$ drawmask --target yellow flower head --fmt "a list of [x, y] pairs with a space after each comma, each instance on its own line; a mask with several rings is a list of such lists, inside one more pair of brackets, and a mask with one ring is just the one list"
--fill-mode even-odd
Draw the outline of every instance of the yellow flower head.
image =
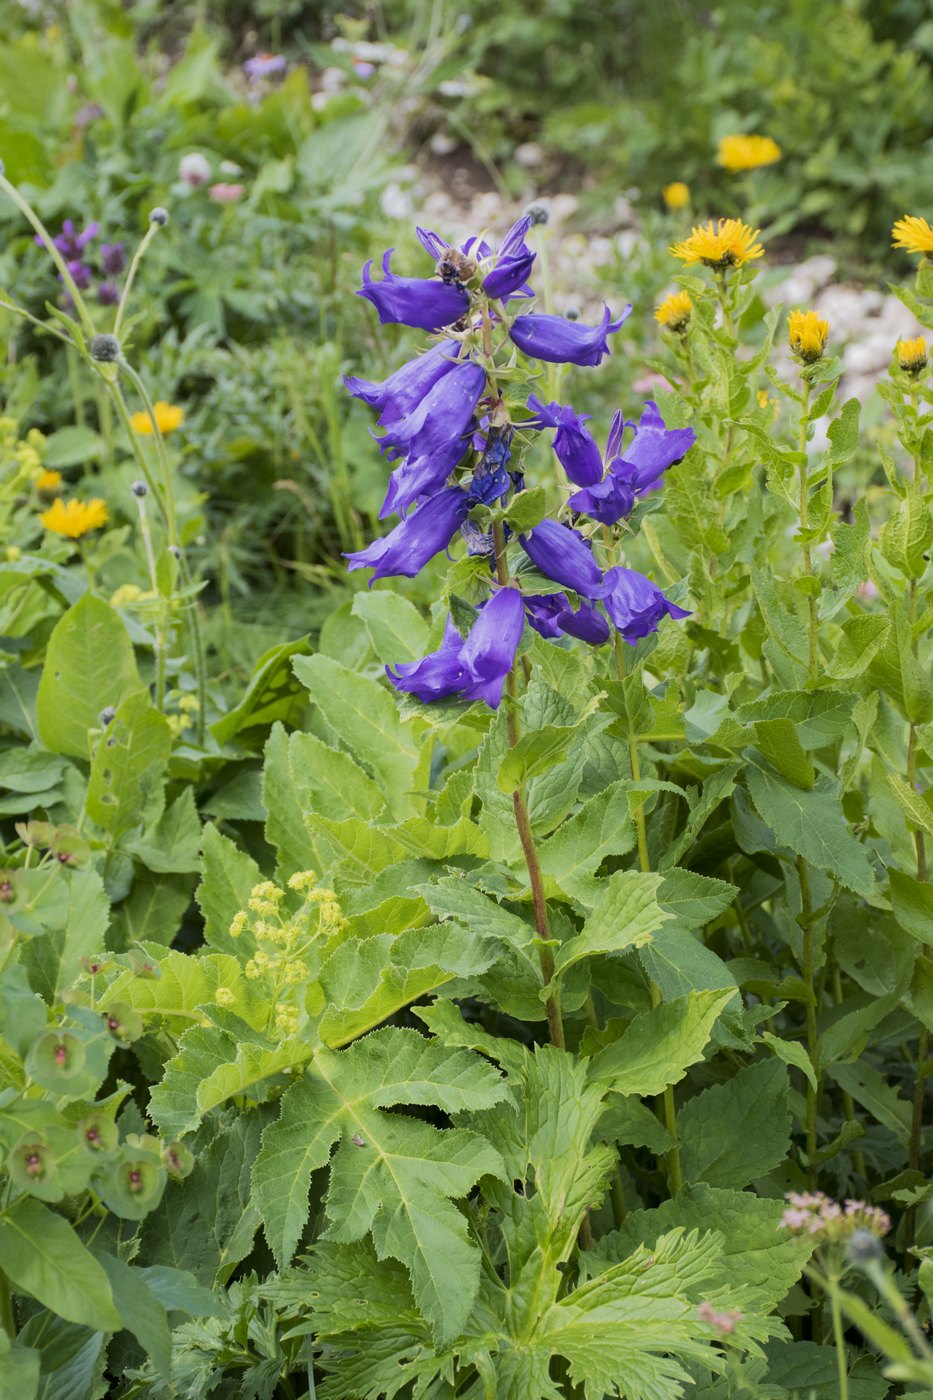
[[234, 993], [228, 987], [219, 986], [215, 994], [215, 1002], [221, 1006], [228, 1006], [233, 1005], [236, 999]]
[[690, 191], [688, 185], [682, 181], [675, 181], [664, 187], [662, 191], [662, 197], [667, 208], [673, 211], [680, 210], [688, 206], [690, 202]]
[[42, 469], [36, 480], [36, 485], [39, 493], [53, 495], [60, 489], [63, 481], [62, 475], [59, 471], [51, 469]]
[[761, 233], [736, 219], [721, 219], [702, 226], [694, 226], [689, 237], [672, 246], [669, 251], [688, 265], [699, 263], [718, 271], [741, 265], [762, 256], [764, 251], [763, 247], [755, 241]]
[[770, 165], [781, 159], [782, 151], [779, 145], [770, 137], [757, 135], [729, 135], [722, 138], [719, 144], [717, 159], [719, 164], [731, 172], [736, 173], [755, 169]]
[[759, 407], [763, 409], [767, 408], [771, 401], [768, 392], [763, 389], [757, 390], [757, 400]]
[[926, 367], [928, 362], [926, 340], [922, 335], [914, 338], [898, 341], [896, 346], [899, 366], [901, 370], [914, 375], [919, 375]]
[[95, 497], [85, 503], [74, 499], [64, 502], [61, 498], [57, 498], [49, 509], [40, 515], [40, 519], [45, 528], [56, 534], [72, 539], [78, 539], [92, 531], [101, 528], [108, 520], [107, 508], [103, 500]]
[[[165, 435], [180, 427], [184, 420], [184, 411], [180, 406], [172, 405], [160, 400], [154, 404], [153, 408], [156, 424], [161, 434]], [[153, 435], [152, 419], [147, 411], [141, 411], [133, 414], [130, 420], [133, 430], [140, 435]]]
[[813, 363], [824, 354], [830, 327], [828, 321], [813, 310], [804, 311], [796, 310], [789, 315], [789, 342], [794, 355], [807, 364]]
[[689, 294], [685, 291], [679, 291], [670, 295], [658, 305], [654, 312], [654, 318], [664, 327], [674, 332], [681, 333], [685, 331], [690, 320], [693, 308], [693, 303]]
[[916, 216], [906, 215], [895, 223], [892, 229], [892, 247], [903, 249], [911, 253], [927, 255], [933, 254], [933, 229], [926, 219]]

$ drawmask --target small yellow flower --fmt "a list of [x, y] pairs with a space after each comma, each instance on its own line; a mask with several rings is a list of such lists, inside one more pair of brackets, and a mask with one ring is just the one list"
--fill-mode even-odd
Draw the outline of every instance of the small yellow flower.
[[74, 499], [64, 502], [61, 498], [57, 498], [49, 509], [42, 513], [39, 517], [45, 528], [59, 535], [72, 539], [78, 539], [106, 524], [108, 517], [107, 507], [101, 498], [93, 498], [86, 503]]
[[[172, 405], [160, 400], [154, 404], [153, 408], [156, 424], [161, 434], [165, 435], [180, 427], [184, 420], [184, 411], [180, 406]], [[140, 411], [132, 415], [130, 420], [133, 430], [140, 435], [153, 435], [152, 419], [147, 411]]]
[[926, 367], [928, 362], [926, 340], [922, 335], [918, 337], [904, 340], [898, 340], [896, 345], [899, 366], [901, 370], [913, 375], [919, 375]]
[[299, 1022], [299, 1012], [297, 1008], [289, 1006], [280, 1006], [276, 1008], [275, 1019], [276, 1030], [285, 1035], [293, 1035], [297, 1030]]
[[317, 876], [315, 872], [310, 870], [297, 872], [290, 877], [288, 881], [289, 888], [296, 891], [301, 891], [311, 889], [317, 884]]
[[761, 257], [765, 249], [755, 241], [761, 233], [736, 219], [721, 219], [702, 226], [694, 226], [689, 237], [672, 246], [669, 251], [688, 265], [702, 263], [713, 270], [721, 271]]
[[813, 363], [823, 356], [830, 328], [828, 321], [812, 310], [805, 311], [795, 310], [789, 315], [789, 342], [794, 355], [807, 364]]
[[782, 151], [780, 147], [772, 138], [766, 136], [737, 134], [723, 137], [719, 144], [717, 159], [719, 164], [731, 172], [736, 173], [755, 169], [770, 165], [781, 159]]
[[770, 401], [770, 397], [767, 391], [763, 389], [757, 391], [757, 400], [759, 407], [763, 409], [769, 406]]
[[61, 488], [63, 479], [61, 472], [53, 469], [42, 469], [36, 480], [36, 485], [39, 493], [53, 495]]
[[676, 211], [686, 208], [690, 202], [690, 191], [688, 185], [682, 181], [675, 181], [664, 187], [662, 191], [662, 197], [667, 208], [672, 211]]
[[233, 1005], [236, 999], [234, 994], [229, 988], [221, 986], [217, 990], [215, 994], [215, 1002], [221, 1006], [228, 1006]]
[[892, 247], [903, 249], [911, 253], [927, 255], [933, 254], [933, 229], [926, 219], [916, 216], [907, 215], [895, 222], [892, 231]]
[[654, 318], [664, 327], [674, 332], [683, 333], [686, 329], [692, 315], [693, 303], [689, 294], [685, 290], [670, 294], [654, 311]]
[[246, 911], [239, 911], [234, 917], [229, 928], [229, 933], [232, 938], [237, 938], [241, 936], [247, 927], [248, 917]]

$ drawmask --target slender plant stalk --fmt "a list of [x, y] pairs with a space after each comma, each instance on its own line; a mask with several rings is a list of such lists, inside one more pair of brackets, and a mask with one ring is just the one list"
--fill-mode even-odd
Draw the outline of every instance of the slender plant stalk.
[[803, 945], [802, 972], [808, 995], [806, 1005], [806, 1031], [807, 1049], [816, 1077], [816, 1085], [807, 1080], [806, 1119], [806, 1147], [808, 1159], [808, 1170], [812, 1178], [816, 1170], [812, 1160], [817, 1148], [817, 1115], [820, 1081], [819, 1075], [818, 1036], [811, 898], [808, 864], [803, 857], [798, 856], [796, 864], [801, 896]]
[[[799, 440], [799, 451], [804, 459], [799, 466], [799, 516], [801, 533], [804, 537], [801, 541], [805, 575], [811, 580], [813, 576], [812, 557], [809, 541], [805, 537], [809, 528], [809, 493], [806, 455], [810, 391], [810, 383], [805, 377], [802, 382], [802, 395]], [[808, 615], [808, 677], [811, 685], [818, 680], [819, 665], [818, 650], [818, 619], [816, 598], [811, 590], [807, 592]]]
[[839, 1400], [849, 1400], [848, 1373], [847, 1360], [845, 1346], [843, 1321], [839, 1299], [838, 1290], [833, 1279], [833, 1285], [830, 1289], [830, 1296], [833, 1334], [836, 1353], [838, 1382], [839, 1387], [838, 1394]]
[[11, 1341], [16, 1337], [16, 1328], [11, 1289], [9, 1280], [5, 1272], [0, 1268], [0, 1326]]
[[131, 291], [140, 263], [149, 245], [161, 226], [157, 220], [151, 220], [147, 230], [137, 247], [129, 267], [115, 317], [113, 333], [118, 340], [127, 308]]

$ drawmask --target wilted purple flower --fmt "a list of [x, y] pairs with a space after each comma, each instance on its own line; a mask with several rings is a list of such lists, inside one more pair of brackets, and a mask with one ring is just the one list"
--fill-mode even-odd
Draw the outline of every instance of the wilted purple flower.
[[278, 75], [284, 72], [287, 66], [287, 61], [284, 55], [262, 52], [244, 62], [243, 69], [248, 78], [256, 80]]
[[610, 630], [604, 617], [586, 599], [582, 600], [579, 609], [573, 610], [566, 595], [560, 593], [549, 595], [526, 595], [524, 599], [528, 621], [534, 630], [547, 639], [554, 639], [566, 634], [595, 645], [600, 645], [609, 640]]
[[455, 533], [466, 518], [470, 506], [466, 493], [455, 485], [438, 493], [405, 518], [386, 536], [376, 540], [364, 550], [346, 554], [349, 571], [369, 567], [375, 568], [369, 587], [378, 579], [395, 575], [414, 577], [434, 555], [448, 547]]
[[118, 304], [120, 297], [119, 289], [114, 283], [107, 281], [103, 281], [98, 284], [97, 292], [98, 300], [102, 305], [111, 306]]
[[603, 580], [601, 572], [585, 539], [570, 527], [545, 518], [527, 534], [519, 536], [520, 542], [526, 553], [539, 570], [548, 577], [585, 597], [593, 598], [601, 595]]
[[531, 314], [518, 317], [512, 324], [509, 334], [516, 346], [526, 354], [546, 362], [575, 364], [581, 366], [597, 366], [609, 351], [608, 336], [621, 328], [633, 308], [629, 304], [616, 321], [612, 321], [609, 307], [605, 307], [603, 321], [597, 326], [593, 327], [550, 314]]
[[403, 457], [403, 462], [392, 474], [380, 519], [392, 512], [404, 512], [419, 498], [437, 494], [467, 448], [466, 436], [472, 426], [474, 411], [486, 384], [484, 369], [470, 360], [456, 366], [434, 384], [420, 404], [412, 413], [390, 424], [380, 446], [392, 459]]
[[113, 244], [102, 244], [100, 248], [100, 259], [102, 271], [108, 276], [117, 276], [122, 273], [126, 265], [125, 245], [123, 241]]
[[867, 1232], [879, 1239], [891, 1229], [891, 1221], [886, 1212], [861, 1200], [847, 1199], [843, 1207], [822, 1192], [790, 1193], [785, 1194], [789, 1205], [782, 1215], [780, 1227], [796, 1234], [805, 1234], [835, 1243], [843, 1242], [860, 1232]]
[[481, 525], [467, 518], [460, 527], [460, 533], [467, 546], [468, 554], [472, 556], [492, 556], [495, 551], [495, 545], [491, 532], [483, 530]]
[[512, 488], [512, 481], [507, 468], [511, 455], [512, 428], [488, 427], [481, 447], [482, 455], [474, 470], [469, 492], [470, 503], [490, 505], [503, 496]]
[[655, 631], [664, 616], [680, 619], [690, 616], [689, 612], [670, 602], [648, 578], [634, 570], [617, 566], [607, 571], [600, 597], [612, 621], [625, 641], [633, 644]]
[[393, 249], [389, 249], [384, 255], [382, 262], [384, 278], [377, 283], [371, 276], [372, 259], [365, 264], [362, 275], [363, 285], [356, 294], [369, 300], [375, 306], [381, 323], [398, 323], [429, 331], [437, 331], [460, 320], [469, 308], [469, 294], [459, 286], [433, 278], [416, 278], [400, 277], [391, 272], [390, 260]]
[[426, 701], [456, 696], [465, 700], [482, 700], [492, 708], [497, 708], [501, 700], [506, 677], [511, 669], [524, 627], [524, 608], [521, 594], [515, 589], [506, 587], [501, 589], [483, 606], [466, 639], [462, 639], [448, 616], [444, 639], [440, 649], [416, 662], [399, 664], [395, 671], [386, 667], [387, 675], [396, 687]]
[[385, 380], [380, 382], [369, 381], [353, 376], [344, 377], [344, 382], [350, 393], [381, 413], [380, 426], [385, 426], [413, 412], [436, 382], [455, 367], [460, 347], [455, 342], [447, 341], [439, 344], [414, 360], [403, 365]]
[[572, 407], [554, 402], [545, 405], [533, 394], [528, 397], [527, 406], [536, 416], [529, 426], [553, 428], [557, 429], [553, 444], [554, 451], [571, 481], [580, 486], [590, 486], [599, 482], [603, 473], [603, 462], [599, 448], [585, 425], [589, 420], [589, 415], [578, 416]]

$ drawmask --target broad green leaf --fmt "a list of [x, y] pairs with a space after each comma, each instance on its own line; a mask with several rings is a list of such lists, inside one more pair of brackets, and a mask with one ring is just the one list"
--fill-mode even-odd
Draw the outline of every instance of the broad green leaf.
[[760, 816], [779, 842], [820, 870], [829, 872], [843, 885], [857, 894], [871, 894], [875, 884], [873, 872], [865, 850], [848, 829], [834, 784], [822, 777], [812, 791], [806, 792], [793, 786], [770, 770], [751, 760], [745, 772], [751, 799]]
[[685, 1179], [689, 1182], [704, 1181], [713, 1186], [743, 1188], [756, 1176], [764, 1175], [783, 1161], [789, 1151], [791, 1116], [788, 1104], [789, 1082], [787, 1067], [778, 1058], [747, 1065], [724, 1084], [716, 1084], [696, 1095], [677, 1111], [677, 1128]]
[[855, 678], [864, 672], [885, 643], [890, 629], [888, 618], [872, 614], [862, 614], [848, 619], [842, 624], [842, 636], [828, 673], [836, 680]]
[[812, 762], [799, 741], [794, 724], [788, 719], [771, 719], [757, 722], [754, 727], [755, 743], [766, 759], [786, 778], [796, 786], [809, 791], [814, 787], [815, 772]]
[[166, 1310], [149, 1285], [142, 1270], [127, 1263], [104, 1250], [94, 1250], [93, 1254], [109, 1280], [115, 1304], [125, 1327], [131, 1332], [151, 1358], [155, 1368], [165, 1380], [170, 1376], [172, 1365], [172, 1343]]
[[508, 750], [500, 764], [497, 779], [500, 791], [507, 794], [521, 788], [529, 781], [543, 774], [566, 758], [571, 743], [577, 731], [577, 725], [548, 725], [523, 736], [516, 745]]
[[761, 1034], [761, 1039], [779, 1059], [789, 1066], [800, 1069], [816, 1091], [818, 1085], [816, 1073], [807, 1051], [799, 1041], [783, 1039], [766, 1030]]
[[41, 1304], [68, 1321], [102, 1331], [120, 1331], [122, 1321], [115, 1307], [110, 1283], [105, 1272], [65, 1219], [35, 1199], [20, 1196], [0, 1217], [0, 1257], [6, 1274], [15, 1287], [34, 1297]]
[[590, 1061], [590, 1075], [593, 1080], [602, 1080], [617, 1093], [644, 1096], [657, 1094], [683, 1078], [689, 1066], [701, 1059], [717, 1018], [736, 994], [735, 988], [694, 992], [661, 1005], [636, 1017], [616, 1041], [597, 1053]]
[[891, 902], [895, 919], [904, 930], [926, 946], [933, 948], [933, 885], [916, 880], [903, 872], [890, 867], [889, 872]]
[[665, 869], [663, 881], [658, 896], [661, 904], [677, 921], [677, 928], [688, 930], [700, 928], [711, 922], [730, 907], [738, 891], [737, 887], [725, 881], [702, 875], [694, 871], [674, 867]]
[[45, 746], [53, 752], [88, 759], [88, 730], [101, 728], [100, 713], [107, 707], [117, 708], [131, 694], [139, 690], [140, 683], [132, 644], [123, 622], [108, 604], [88, 592], [61, 617], [50, 636], [38, 692], [37, 707], [39, 734]]
[[81, 959], [103, 952], [110, 915], [110, 908], [100, 876], [92, 869], [65, 868], [51, 872], [37, 870], [18, 872], [16, 883], [21, 907], [42, 923], [48, 932], [25, 943], [19, 956], [28, 970], [32, 987], [50, 1004], [61, 1000], [63, 992], [74, 983], [81, 970]]
[[380, 662], [393, 665], [418, 659], [428, 651], [428, 625], [414, 605], [395, 591], [380, 589], [376, 591], [358, 593], [353, 597], [352, 613], [363, 620], [374, 651]]
[[851, 732], [853, 711], [856, 703], [856, 696], [844, 690], [828, 689], [815, 691], [779, 691], [741, 705], [735, 711], [736, 716], [742, 723], [755, 725], [763, 721], [786, 719], [792, 723], [797, 740], [805, 750], [818, 749]]
[[887, 777], [888, 783], [898, 804], [912, 825], [928, 835], [933, 836], [933, 810], [920, 794], [895, 772], [888, 772]]
[[153, 827], [135, 840], [125, 845], [151, 871], [163, 874], [188, 874], [199, 870], [201, 827], [196, 808], [194, 787], [186, 787], [181, 794], [165, 811]]
[[560, 975], [575, 963], [595, 954], [618, 952], [630, 947], [642, 947], [663, 924], [673, 917], [658, 904], [658, 891], [664, 878], [660, 875], [635, 871], [614, 872], [605, 882], [605, 888], [587, 918], [581, 933], [563, 942], [554, 957], [555, 974]]
[[476, 1134], [463, 1129], [441, 1130], [420, 1119], [382, 1112], [401, 1105], [435, 1106], [448, 1113], [488, 1107], [506, 1097], [505, 1083], [490, 1064], [468, 1051], [449, 1051], [409, 1030], [389, 1029], [376, 1032], [341, 1052], [321, 1050], [302, 1078], [285, 1093], [279, 1120], [266, 1131], [253, 1174], [254, 1198], [262, 1216], [266, 1235], [280, 1266], [291, 1260], [308, 1215], [308, 1191], [312, 1172], [330, 1163], [331, 1183], [326, 1202], [330, 1238], [349, 1243], [371, 1231], [378, 1256], [398, 1258], [410, 1272], [415, 1299], [442, 1341], [457, 1335], [467, 1319], [479, 1281], [479, 1254], [468, 1238], [465, 1219], [451, 1201], [468, 1193], [483, 1174], [501, 1173], [499, 1156]]
[[138, 691], [120, 704], [113, 719], [98, 741], [91, 765], [86, 801], [88, 815], [116, 841], [158, 811], [162, 802], [163, 777], [171, 749], [171, 731], [165, 717], [153, 707], [147, 691]]
[[203, 953], [197, 957], [172, 949], [166, 952], [163, 948], [151, 945], [142, 949], [158, 970], [158, 977], [140, 977], [129, 971], [119, 973], [108, 988], [108, 996], [113, 1001], [128, 1005], [143, 1014], [175, 1021], [175, 1032], [179, 1034], [189, 1025], [202, 1019], [197, 1007], [214, 1002], [219, 987], [232, 991], [236, 1002], [245, 1000], [245, 987], [239, 962], [235, 957], [218, 953]]
[[207, 824], [202, 832], [203, 878], [195, 896], [205, 922], [204, 939], [213, 948], [227, 953], [241, 952], [240, 944], [229, 935], [230, 923], [238, 912], [246, 909], [251, 889], [261, 881], [262, 875], [256, 862], [212, 824]]
[[665, 871], [679, 862], [690, 849], [706, 822], [719, 805], [731, 795], [735, 788], [739, 767], [738, 763], [730, 763], [719, 769], [705, 781], [698, 801], [692, 806], [683, 831], [665, 849], [658, 862], [659, 869]]
[[647, 945], [639, 950], [638, 958], [648, 976], [657, 986], [664, 1000], [669, 1001], [693, 991], [718, 990], [737, 987], [736, 980], [727, 963], [698, 937], [680, 925], [667, 925], [658, 931]]
[[122, 952], [134, 944], [157, 943], [167, 947], [178, 934], [184, 914], [191, 903], [195, 877], [191, 875], [164, 876], [151, 874], [146, 870], [136, 871], [129, 895], [112, 909], [112, 923], [106, 942], [113, 951]]
[[63, 757], [37, 749], [17, 746], [0, 752], [0, 787], [24, 794], [41, 793], [53, 788], [60, 780], [66, 765]]
[[623, 780], [609, 786], [585, 803], [577, 813], [565, 820], [549, 838], [540, 844], [538, 852], [542, 870], [546, 878], [553, 880], [561, 892], [590, 905], [599, 897], [602, 882], [595, 878], [595, 872], [608, 855], [625, 855], [635, 845], [635, 828], [629, 813], [628, 796]]
[[309, 639], [304, 637], [294, 641], [280, 644], [267, 651], [258, 659], [243, 697], [235, 707], [211, 726], [211, 731], [218, 743], [222, 745], [241, 735], [249, 736], [249, 730], [256, 730], [262, 739], [273, 722], [297, 723], [306, 704], [303, 691], [292, 669], [293, 657], [307, 655], [310, 649]]
[[39, 1384], [41, 1354], [37, 1349], [24, 1345], [20, 1339], [11, 1339], [0, 1329], [0, 1400], [35, 1400]]

